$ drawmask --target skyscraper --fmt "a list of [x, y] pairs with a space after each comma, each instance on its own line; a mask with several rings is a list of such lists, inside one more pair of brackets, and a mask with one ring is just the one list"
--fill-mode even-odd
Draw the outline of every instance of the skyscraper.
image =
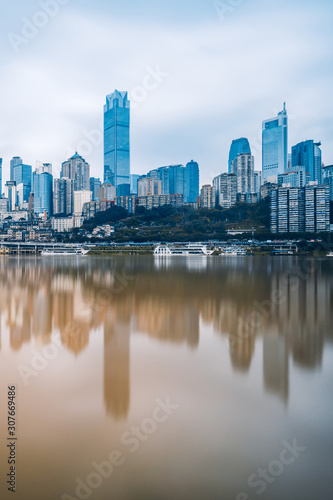
[[21, 163], [19, 163], [13, 167], [13, 171], [14, 179], [13, 179], [16, 183], [17, 188], [22, 184], [21, 188], [22, 194], [22, 203], [28, 203], [32, 185], [31, 186], [32, 180], [32, 166], [23, 164], [21, 159]]
[[19, 157], [13, 157], [11, 161], [10, 162], [10, 180], [12, 181], [16, 180], [14, 178], [14, 168], [15, 166], [23, 163], [22, 159]]
[[278, 113], [278, 116], [263, 122], [262, 143], [262, 166], [263, 178], [264, 180], [271, 176], [276, 176], [287, 171], [288, 165], [288, 117], [285, 104], [284, 102], [283, 112]]
[[329, 186], [330, 192], [330, 201], [333, 201], [333, 165], [327, 165], [329, 166], [325, 166], [322, 171], [323, 180], [323, 184]]
[[245, 154], [250, 154], [251, 156], [251, 150], [250, 145], [248, 139], [244, 138], [240, 138], [236, 140], [233, 140], [231, 146], [229, 154], [228, 168], [228, 172], [232, 174], [231, 168], [232, 162], [238, 155]]
[[136, 174], [131, 174], [130, 177], [130, 193], [136, 195], [138, 194], [138, 180], [143, 176]]
[[90, 191], [90, 165], [85, 160], [85, 159], [76, 152], [74, 156], [73, 156], [62, 164], [61, 173], [61, 178], [63, 177], [68, 178], [74, 181], [74, 190], [76, 191], [85, 190]]
[[236, 204], [237, 198], [237, 177], [233, 174], [224, 173], [213, 179], [213, 185], [215, 189], [216, 200], [216, 204], [224, 208], [230, 208]]
[[240, 154], [233, 159], [231, 166], [231, 173], [236, 175], [237, 179], [237, 194], [247, 195], [254, 192], [254, 157], [250, 154]]
[[120, 92], [117, 89], [106, 97], [106, 103], [104, 106], [104, 183], [110, 183], [117, 187], [123, 184], [130, 184], [130, 103], [127, 92]]
[[34, 212], [38, 217], [42, 217], [45, 214], [48, 218], [52, 216], [53, 210], [53, 183], [52, 168], [51, 164], [43, 164], [37, 163], [36, 169], [33, 175], [33, 180], [32, 185], [34, 196]]
[[215, 189], [213, 186], [209, 185], [203, 185], [201, 190], [200, 201], [200, 208], [206, 208], [210, 209], [215, 208], [216, 204]]
[[185, 203], [196, 203], [199, 196], [199, 167], [198, 163], [192, 160], [191, 162], [187, 163], [185, 170], [186, 175], [185, 182], [186, 189], [185, 190]]
[[72, 215], [74, 211], [74, 180], [64, 177], [58, 179], [54, 179], [53, 205], [54, 215], [61, 214], [66, 215]]
[[7, 181], [5, 185], [5, 197], [8, 201], [8, 210], [13, 212], [16, 208], [17, 196], [17, 192], [16, 185], [15, 181]]
[[90, 190], [92, 193], [92, 201], [99, 201], [98, 192], [98, 191], [101, 186], [101, 182], [100, 178], [96, 178], [92, 177], [90, 179]]
[[310, 173], [310, 181], [317, 181], [320, 185], [322, 182], [322, 155], [320, 147], [321, 143], [320, 142], [316, 143], [312, 140], [308, 140], [300, 143], [292, 147], [292, 154], [291, 158], [292, 164], [292, 168], [301, 167], [305, 167], [306, 173]]

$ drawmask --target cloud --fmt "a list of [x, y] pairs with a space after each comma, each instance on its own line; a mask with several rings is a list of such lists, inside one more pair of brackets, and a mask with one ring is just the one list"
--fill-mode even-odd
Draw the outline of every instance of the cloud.
[[[80, 2], [71, 1], [15, 55], [8, 44], [3, 45], [0, 67], [2, 78], [0, 141], [0, 154], [4, 159], [5, 170], [3, 178], [8, 178], [9, 159], [15, 155], [21, 155], [25, 162], [34, 164], [35, 160], [53, 161], [56, 175], [61, 163], [101, 123], [105, 96], [116, 88], [132, 92], [143, 87], [149, 71], [159, 69], [165, 75], [154, 89], [146, 90], [143, 102], [133, 102], [131, 130], [131, 157], [133, 173], [141, 173], [161, 165], [197, 160], [201, 167], [201, 182], [210, 182], [215, 175], [226, 170], [231, 140], [245, 135], [259, 144], [254, 148], [256, 168], [260, 168], [260, 133], [262, 120], [271, 117], [286, 99], [290, 114], [290, 146], [307, 137], [323, 141], [323, 158], [328, 163], [333, 163], [333, 143], [328, 124], [332, 116], [332, 70], [329, 62], [332, 56], [331, 5], [323, 1], [320, 7], [314, 2], [268, 2], [245, 0], [222, 22], [214, 11], [213, 2], [171, 2], [159, 8], [143, 1], [141, 14], [137, 12], [136, 3], [126, 2], [121, 11], [117, 2]], [[103, 176], [103, 148], [101, 140], [85, 154], [94, 176]], [[12, 25], [18, 32], [20, 24], [9, 10], [7, 27]], [[30, 4], [30, 10], [23, 13], [31, 19], [34, 11]], [[7, 34], [2, 24], [3, 38]]]

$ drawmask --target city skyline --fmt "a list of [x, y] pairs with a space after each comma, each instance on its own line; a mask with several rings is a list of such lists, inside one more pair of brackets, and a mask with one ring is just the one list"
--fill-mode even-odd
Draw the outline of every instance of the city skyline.
[[[327, 63], [331, 56], [331, 30], [332, 6], [328, 1], [317, 4], [310, 2], [279, 2], [245, 1], [233, 8], [221, 19], [212, 2], [180, 2], [163, 6], [143, 2], [140, 13], [132, 1], [125, 7], [87, 0], [79, 6], [73, 1], [61, 6], [58, 14], [27, 43], [19, 46], [16, 54], [8, 38], [9, 33], [21, 34], [23, 16], [31, 20], [39, 7], [32, 3], [19, 1], [15, 8], [9, 5], [2, 20], [5, 36], [1, 50], [3, 70], [2, 117], [0, 149], [4, 167], [3, 178], [10, 179], [7, 170], [12, 154], [19, 154], [27, 164], [33, 164], [36, 159], [53, 164], [55, 176], [63, 160], [73, 155], [76, 149], [90, 163], [93, 176], [103, 178], [102, 108], [105, 95], [115, 88], [128, 89], [132, 107], [132, 172], [139, 174], [162, 165], [177, 163], [182, 159], [195, 158], [201, 167], [203, 185], [227, 168], [228, 152], [232, 139], [243, 136], [249, 139], [257, 171], [261, 166], [261, 122], [265, 117], [274, 116], [280, 109], [283, 101], [288, 102], [290, 144], [296, 144], [308, 138], [324, 143], [323, 160], [325, 164], [332, 163], [333, 143], [329, 127], [333, 107], [329, 98], [333, 79]], [[270, 37], [273, 29], [284, 25], [284, 37]], [[103, 63], [111, 52], [115, 55], [112, 67]], [[74, 69], [77, 77], [71, 80], [62, 77]], [[20, 110], [20, 120], [16, 120], [13, 111], [18, 106]], [[87, 152], [77, 146], [88, 142]], [[255, 53], [248, 64], [247, 51]], [[245, 67], [247, 78], [241, 78]], [[78, 34], [85, 33], [85, 42]], [[65, 35], [59, 38], [59, 31]]]

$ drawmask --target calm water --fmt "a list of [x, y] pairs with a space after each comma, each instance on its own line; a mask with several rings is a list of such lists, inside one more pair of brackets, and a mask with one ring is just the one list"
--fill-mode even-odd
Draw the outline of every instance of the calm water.
[[[0, 419], [1, 439], [1, 474], [0, 497], [21, 500], [83, 499], [104, 500], [203, 500], [294, 499], [311, 500], [332, 498], [333, 416], [333, 259], [227, 257], [156, 260], [152, 257], [21, 259], [0, 257], [1, 373]], [[7, 492], [7, 385], [16, 385], [17, 426], [16, 469], [17, 495]]]

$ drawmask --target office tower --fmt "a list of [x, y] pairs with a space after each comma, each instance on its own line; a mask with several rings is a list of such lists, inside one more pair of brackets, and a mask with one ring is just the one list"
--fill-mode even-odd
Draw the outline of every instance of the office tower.
[[53, 211], [54, 215], [62, 214], [66, 216], [73, 214], [74, 208], [74, 180], [64, 177], [58, 179], [54, 179], [53, 204]]
[[12, 181], [16, 180], [14, 178], [14, 167], [18, 165], [23, 163], [22, 159], [19, 157], [13, 157], [11, 161], [10, 162], [10, 180]]
[[130, 184], [130, 103], [127, 92], [116, 91], [106, 97], [106, 103], [104, 106], [104, 183], [110, 183], [117, 187], [123, 184]]
[[284, 184], [288, 184], [292, 187], [305, 187], [310, 181], [310, 175], [306, 171], [305, 167], [299, 166], [301, 167], [290, 168], [286, 173], [278, 175], [278, 185], [281, 186]]
[[245, 154], [250, 154], [251, 156], [251, 150], [248, 139], [244, 138], [240, 138], [236, 140], [233, 140], [231, 146], [229, 154], [228, 169], [228, 173], [232, 173], [231, 167], [232, 163], [232, 162], [237, 156]]
[[186, 188], [185, 193], [185, 201], [188, 203], [196, 203], [199, 196], [199, 167], [198, 163], [193, 160], [186, 164], [185, 171], [186, 176], [185, 180], [185, 184]]
[[61, 177], [70, 178], [68, 179], [74, 180], [74, 190], [77, 191], [85, 190], [90, 191], [90, 166], [78, 153], [74, 153], [76, 154], [62, 164], [61, 173]]
[[92, 192], [90, 191], [80, 190], [82, 191], [74, 191], [74, 213], [77, 217], [82, 215], [83, 207], [84, 204], [90, 202], [92, 197]]
[[90, 180], [90, 190], [92, 193], [92, 201], [97, 201], [99, 200], [98, 195], [98, 191], [101, 186], [101, 180], [98, 178], [91, 177]]
[[131, 174], [130, 177], [130, 191], [131, 195], [137, 195], [138, 193], [138, 180], [143, 176], [136, 174]]
[[313, 185], [303, 188], [281, 187], [272, 191], [271, 198], [271, 233], [297, 233], [308, 232], [312, 233], [321, 232], [329, 232], [330, 226], [329, 187]]
[[203, 185], [201, 190], [200, 201], [200, 208], [206, 208], [210, 209], [215, 208], [216, 204], [215, 188], [213, 186], [209, 185]]
[[37, 162], [36, 170], [33, 174], [33, 178], [32, 187], [34, 195], [34, 213], [39, 217], [45, 217], [50, 218], [53, 213], [53, 183], [52, 168], [51, 164], [42, 164], [39, 162]]
[[21, 162], [13, 167], [13, 171], [14, 179], [13, 179], [16, 183], [17, 188], [22, 184], [24, 188], [20, 187], [20, 191], [22, 199], [22, 203], [28, 203], [31, 191], [32, 185], [31, 186], [32, 180], [32, 166], [23, 164], [21, 159]]
[[237, 176], [237, 194], [247, 195], [254, 192], [254, 157], [250, 154], [241, 154], [234, 158], [231, 165], [231, 173]]
[[213, 181], [213, 185], [215, 189], [216, 200], [216, 204], [224, 208], [230, 208], [236, 204], [237, 198], [237, 179], [236, 175], [224, 173], [216, 177]]
[[0, 158], [0, 200], [2, 197], [2, 162], [3, 162], [2, 158]]
[[262, 166], [263, 178], [264, 180], [269, 177], [284, 173], [288, 167], [288, 117], [285, 104], [283, 110], [275, 117], [263, 122], [262, 143]]
[[103, 183], [98, 190], [98, 192], [97, 196], [99, 201], [109, 200], [110, 201], [114, 200], [116, 196], [116, 188], [110, 183]]
[[17, 196], [17, 190], [15, 181], [7, 181], [5, 185], [5, 197], [8, 201], [8, 210], [13, 212], [16, 208]]
[[322, 155], [320, 147], [321, 143], [320, 142], [316, 143], [312, 140], [308, 140], [300, 143], [292, 147], [292, 168], [302, 166], [306, 168], [306, 172], [310, 174], [310, 181], [317, 181], [320, 185], [322, 182]]
[[154, 170], [148, 172], [147, 177], [149, 177], [161, 180], [162, 184], [162, 194], [181, 194], [185, 198], [186, 184], [186, 168], [182, 165], [172, 165], [168, 166], [164, 166]]
[[141, 178], [138, 182], [138, 196], [146, 196], [161, 195], [162, 193], [162, 184], [161, 180], [147, 177], [143, 177], [145, 178]]
[[254, 183], [253, 192], [257, 194], [257, 198], [259, 201], [260, 197], [260, 189], [262, 185], [262, 172], [260, 171], [254, 171]]
[[323, 183], [325, 186], [329, 186], [330, 192], [330, 201], [333, 201], [333, 165], [331, 165], [323, 167], [322, 172], [322, 179]]

